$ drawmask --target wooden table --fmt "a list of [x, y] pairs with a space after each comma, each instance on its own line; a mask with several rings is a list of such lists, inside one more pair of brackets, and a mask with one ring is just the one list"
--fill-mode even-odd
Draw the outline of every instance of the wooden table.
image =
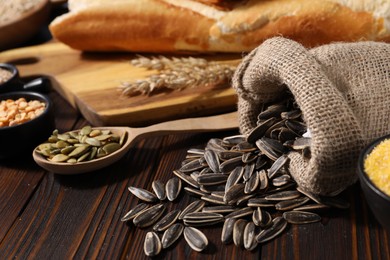
[[[151, 190], [151, 182], [156, 179], [166, 181], [173, 176], [172, 171], [179, 167], [186, 154], [187, 149], [194, 147], [202, 148], [211, 137], [223, 137], [238, 133], [235, 131], [205, 134], [178, 134], [141, 140], [132, 147], [127, 155], [118, 162], [106, 168], [85, 175], [63, 176], [47, 172], [35, 164], [31, 157], [0, 161], [0, 259], [146, 259], [143, 250], [144, 235], [151, 229], [137, 229], [131, 222], [125, 223], [120, 220], [126, 212], [139, 203], [138, 199], [130, 194], [127, 187], [131, 185]], [[221, 226], [200, 229], [208, 236], [210, 245], [204, 252], [198, 253], [190, 249], [183, 238], [158, 256], [162, 259], [389, 259], [390, 255], [389, 233], [380, 227], [369, 210], [359, 186], [355, 185], [346, 191], [344, 195], [352, 206], [346, 210], [333, 209], [323, 214], [322, 222], [305, 225], [290, 225], [282, 235], [250, 252], [232, 245], [223, 245], [220, 241]], [[52, 92], [50, 96], [55, 103], [56, 117], [56, 126], [61, 131], [78, 129], [88, 123], [56, 93]], [[189, 202], [189, 196], [183, 195], [179, 201], [168, 204], [168, 208], [176, 208]]]

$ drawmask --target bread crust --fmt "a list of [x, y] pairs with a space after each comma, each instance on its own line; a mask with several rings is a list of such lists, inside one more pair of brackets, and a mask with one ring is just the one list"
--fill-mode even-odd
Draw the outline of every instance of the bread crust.
[[386, 17], [379, 17], [371, 10], [365, 11], [363, 7], [355, 8], [347, 6], [336, 1], [316, 0], [297, 0], [293, 1], [281, 0], [266, 1], [262, 0], [249, 0], [236, 5], [231, 9], [223, 9], [192, 0], [97, 0], [93, 1], [81, 0], [69, 0], [70, 12], [55, 19], [50, 26], [50, 30], [55, 38], [76, 49], [90, 51], [173, 52], [187, 51], [206, 52], [245, 52], [253, 49], [266, 39], [275, 36], [283, 36], [298, 41], [308, 48], [336, 41], [360, 41], [364, 40], [389, 41], [390, 37], [389, 29], [385, 27]]

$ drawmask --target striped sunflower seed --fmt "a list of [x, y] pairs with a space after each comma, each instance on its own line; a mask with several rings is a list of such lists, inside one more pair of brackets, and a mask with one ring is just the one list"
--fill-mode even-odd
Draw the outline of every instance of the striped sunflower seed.
[[156, 231], [160, 232], [165, 230], [169, 228], [172, 224], [173, 225], [178, 218], [178, 217], [181, 212], [181, 210], [177, 209], [170, 212], [162, 218], [153, 226], [153, 230]]
[[131, 186], [129, 186], [128, 189], [133, 195], [142, 200], [146, 202], [154, 202], [158, 201], [158, 199], [156, 195], [151, 192], [148, 191], [144, 189]]
[[158, 220], [162, 215], [165, 210], [166, 206], [163, 204], [158, 204], [156, 205], [151, 207], [143, 211], [139, 214], [134, 217], [133, 220], [134, 225], [138, 227], [144, 228], [152, 225], [158, 221]]
[[148, 232], [145, 237], [144, 244], [144, 249], [145, 255], [150, 256], [155, 256], [159, 254], [161, 252], [162, 246], [161, 242], [158, 236], [155, 232]]
[[181, 190], [182, 186], [181, 180], [180, 179], [176, 177], [172, 177], [172, 178], [168, 180], [165, 187], [166, 189], [166, 195], [169, 201], [174, 201], [178, 196]]
[[163, 249], [167, 248], [172, 245], [175, 241], [177, 241], [183, 232], [184, 228], [184, 226], [180, 223], [176, 223], [169, 227], [164, 233], [161, 240], [162, 246]]
[[226, 218], [222, 229], [221, 238], [222, 243], [227, 244], [231, 243], [233, 240], [233, 231], [234, 225], [237, 220], [238, 219], [232, 218]]
[[200, 230], [193, 227], [185, 227], [184, 230], [184, 237], [189, 246], [194, 250], [198, 252], [200, 252], [204, 250], [208, 245], [208, 240], [207, 238]]
[[318, 222], [322, 219], [321, 218], [318, 214], [310, 212], [298, 211], [289, 211], [283, 213], [283, 218], [288, 222], [294, 224], [306, 224], [311, 223]]

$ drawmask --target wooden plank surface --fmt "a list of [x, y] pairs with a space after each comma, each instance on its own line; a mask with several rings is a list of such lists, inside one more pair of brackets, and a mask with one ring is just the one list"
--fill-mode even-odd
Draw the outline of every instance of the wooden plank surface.
[[[166, 181], [172, 177], [172, 170], [177, 169], [191, 147], [203, 148], [210, 138], [232, 135], [235, 131], [218, 133], [180, 134], [142, 139], [133, 145], [127, 155], [115, 164], [90, 174], [63, 176], [43, 171], [28, 158], [0, 163], [0, 208], [0, 255], [3, 259], [150, 259], [143, 254], [143, 238], [151, 228], [141, 229], [120, 221], [124, 214], [139, 202], [127, 189], [129, 185], [150, 189], [152, 180], [159, 179]], [[348, 210], [333, 209], [322, 214], [322, 222], [305, 225], [292, 225], [282, 234], [275, 239], [258, 247], [252, 252], [231, 245], [223, 245], [220, 241], [221, 226], [200, 229], [209, 237], [210, 247], [202, 253], [193, 252], [182, 238], [171, 247], [161, 253], [157, 259], [337, 259], [389, 259], [390, 240], [388, 232], [381, 228], [369, 210], [359, 185], [355, 184], [342, 195], [350, 202], [351, 206]], [[87, 123], [63, 100], [54, 93], [50, 96], [55, 100], [57, 125], [61, 130], [78, 129]], [[183, 192], [178, 201], [168, 204], [168, 208], [183, 208], [192, 199]]]
[[[41, 75], [50, 76], [54, 89], [58, 92], [74, 107], [80, 110], [82, 114], [91, 124], [96, 126], [105, 125], [117, 125], [142, 126], [173, 119], [194, 116], [208, 115], [235, 110], [237, 101], [235, 91], [231, 88], [229, 83], [216, 86], [203, 86], [185, 89], [181, 91], [162, 91], [149, 95], [123, 96], [119, 88], [122, 81], [132, 82], [138, 79], [143, 79], [147, 76], [156, 72], [132, 66], [129, 61], [136, 54], [122, 53], [83, 53], [72, 49], [61, 43], [53, 42], [40, 45], [10, 50], [0, 53], [0, 62], [5, 62], [17, 65], [21, 76], [25, 77]], [[235, 55], [208, 55], [203, 57], [212, 61], [229, 62], [237, 65], [240, 57]]]

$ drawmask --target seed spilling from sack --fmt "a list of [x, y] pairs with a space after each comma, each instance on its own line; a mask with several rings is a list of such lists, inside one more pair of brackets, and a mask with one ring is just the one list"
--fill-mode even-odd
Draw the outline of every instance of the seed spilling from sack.
[[[175, 194], [170, 200], [176, 199], [183, 185], [186, 192], [197, 199], [182, 210], [176, 209], [163, 220], [164, 230], [168, 230], [179, 223], [185, 225], [184, 232], [185, 238], [190, 247], [197, 251], [204, 250], [209, 242], [200, 229], [212, 225], [222, 225], [221, 242], [225, 244], [233, 243], [237, 246], [250, 250], [256, 249], [257, 245], [273, 239], [286, 230], [289, 224], [307, 224], [321, 221], [320, 211], [331, 207], [344, 208], [348, 207], [348, 202], [335, 198], [324, 197], [309, 193], [298, 187], [288, 170], [289, 159], [287, 155], [291, 150], [304, 152], [304, 156], [310, 156], [310, 138], [302, 137], [306, 129], [301, 113], [292, 100], [288, 99], [284, 102], [269, 105], [258, 115], [258, 126], [247, 135], [239, 135], [231, 136], [220, 139], [215, 138], [210, 140], [204, 149], [189, 149], [180, 169], [174, 171], [174, 175], [184, 182], [169, 180], [165, 187], [169, 187], [165, 192]], [[164, 235], [164, 244], [173, 244], [166, 237], [171, 237], [175, 241], [179, 238], [181, 231], [171, 232], [175, 235], [168, 236]], [[148, 218], [148, 211], [138, 211], [142, 218]], [[137, 207], [124, 216], [124, 220], [135, 211]], [[157, 188], [155, 183], [152, 188], [156, 193], [160, 193]], [[160, 181], [156, 181], [162, 188], [164, 184]], [[162, 202], [167, 197], [160, 196]]]

